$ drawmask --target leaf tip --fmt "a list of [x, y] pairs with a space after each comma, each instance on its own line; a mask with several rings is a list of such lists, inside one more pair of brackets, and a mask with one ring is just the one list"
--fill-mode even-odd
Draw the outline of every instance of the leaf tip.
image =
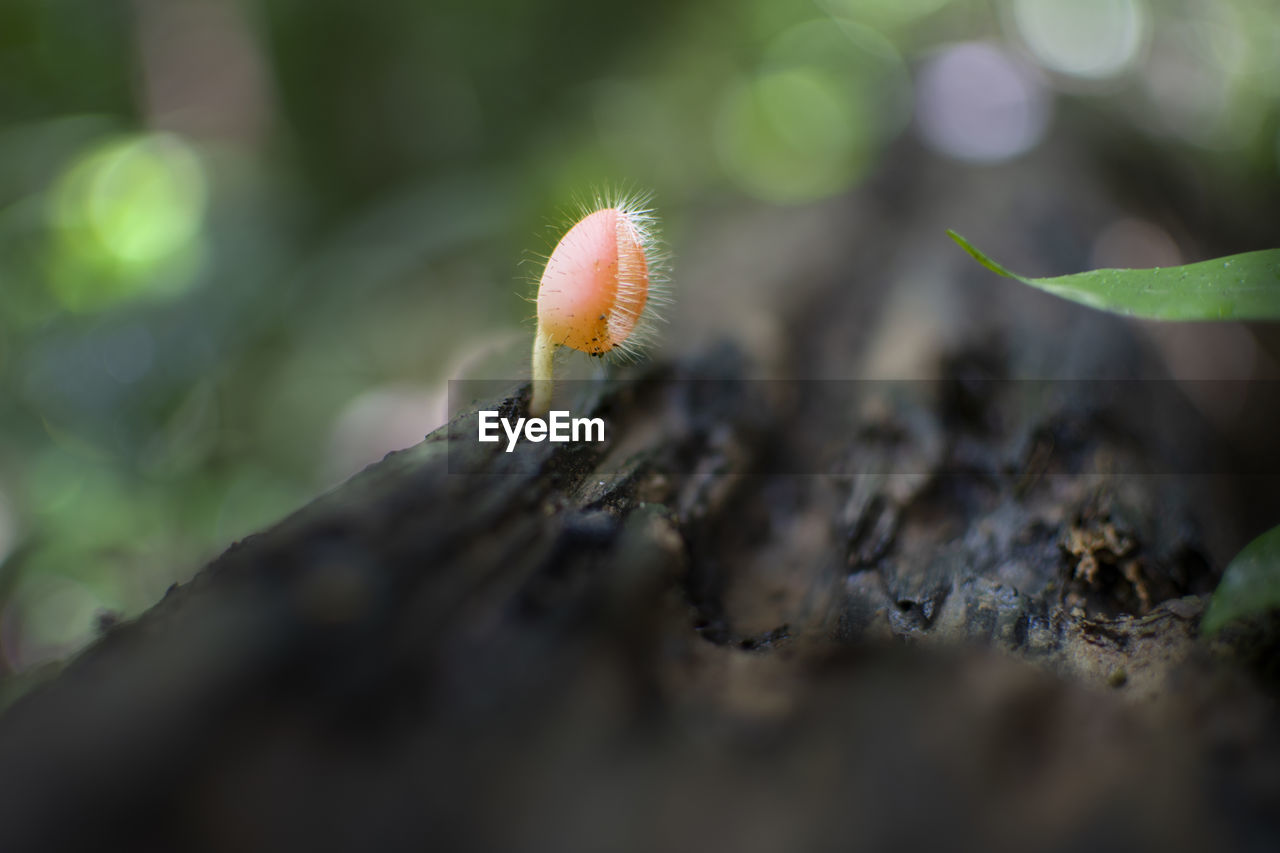
[[953, 229], [947, 229], [946, 233], [952, 239], [973, 258], [986, 268], [1002, 276], [1012, 278], [1019, 277], [997, 263]]

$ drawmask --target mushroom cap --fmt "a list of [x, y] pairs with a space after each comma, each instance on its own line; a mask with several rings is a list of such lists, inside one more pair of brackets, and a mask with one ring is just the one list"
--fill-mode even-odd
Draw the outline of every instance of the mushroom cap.
[[595, 355], [601, 355], [624, 343], [631, 334], [644, 310], [649, 288], [649, 270], [642, 233], [626, 211], [618, 207], [607, 207], [592, 212], [576, 223], [557, 244], [548, 261], [539, 285], [537, 304], [539, 328], [555, 343]]

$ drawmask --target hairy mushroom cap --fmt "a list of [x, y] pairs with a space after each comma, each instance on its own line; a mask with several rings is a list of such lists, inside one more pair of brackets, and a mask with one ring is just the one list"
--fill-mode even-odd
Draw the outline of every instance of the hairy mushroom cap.
[[556, 344], [598, 356], [626, 344], [645, 310], [649, 288], [649, 269], [643, 232], [628, 211], [619, 207], [606, 207], [589, 214], [574, 225], [559, 242], [550, 256], [539, 285], [537, 307], [539, 330]]
[[619, 196], [610, 201], [598, 200], [593, 209], [588, 209], [560, 240], [548, 259], [539, 284], [537, 300], [537, 326], [532, 353], [532, 386], [529, 408], [536, 417], [546, 413], [551, 402], [555, 352], [563, 346], [598, 356], [635, 357], [653, 335], [654, 306], [665, 303], [665, 255], [658, 249], [653, 212], [646, 208], [647, 196]]

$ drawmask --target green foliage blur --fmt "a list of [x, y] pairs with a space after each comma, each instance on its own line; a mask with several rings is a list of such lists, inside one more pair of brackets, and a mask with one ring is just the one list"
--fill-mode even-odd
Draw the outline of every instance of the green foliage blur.
[[[644, 4], [564, 0], [379, 0], [4, 0], [0, 23], [0, 675], [61, 658], [91, 638], [102, 612], [134, 616], [233, 541], [267, 525], [387, 451], [412, 444], [442, 421], [444, 380], [473, 365], [527, 353], [530, 257], [551, 248], [557, 211], [601, 185], [652, 188], [677, 250], [697, 200], [800, 205], [856, 189], [896, 139], [920, 133], [940, 157], [994, 164], [1027, 151], [1053, 130], [1047, 111], [1055, 99], [1076, 99], [1190, 156], [1231, 157], [1272, 182], [1280, 159], [1280, 24], [1271, 0], [653, 0]], [[1001, 137], [970, 139], [938, 57], [995, 69], [1024, 99], [1025, 121]]]

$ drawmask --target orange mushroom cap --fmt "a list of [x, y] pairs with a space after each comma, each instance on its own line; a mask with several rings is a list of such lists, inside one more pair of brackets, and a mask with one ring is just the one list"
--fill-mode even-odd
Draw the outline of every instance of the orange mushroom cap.
[[626, 341], [639, 321], [645, 307], [649, 289], [649, 270], [642, 233], [626, 210], [618, 207], [606, 207], [589, 214], [572, 227], [557, 244], [548, 261], [539, 285], [537, 307], [539, 330], [555, 343], [595, 355], [603, 355]]

